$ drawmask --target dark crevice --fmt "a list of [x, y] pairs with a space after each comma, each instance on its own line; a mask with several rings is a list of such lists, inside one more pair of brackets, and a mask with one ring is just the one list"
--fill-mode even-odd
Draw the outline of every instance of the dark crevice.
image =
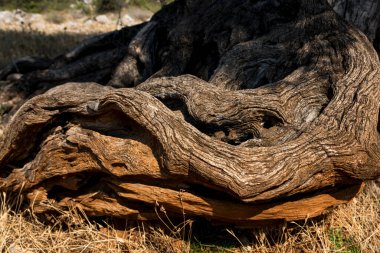
[[377, 130], [379, 134], [380, 132], [380, 110], [379, 108], [377, 123]]
[[220, 57], [217, 43], [213, 41], [205, 44], [201, 41], [195, 41], [194, 44], [194, 48], [191, 56], [186, 68], [185, 69], [184, 74], [191, 74], [196, 76], [206, 81], [208, 81], [214, 72], [218, 65]]
[[237, 146], [248, 140], [256, 138], [260, 138], [260, 134], [257, 131], [257, 129], [249, 128], [250, 127], [234, 126], [230, 126], [227, 125], [223, 126], [209, 126], [202, 128], [207, 130], [203, 132], [214, 138], [229, 144], [232, 145]]
[[161, 100], [169, 109], [175, 112], [179, 112], [183, 115], [184, 120], [193, 126], [198, 130], [203, 133], [227, 143], [234, 145], [238, 145], [245, 141], [254, 137], [253, 133], [248, 132], [240, 130], [237, 126], [235, 127], [228, 125], [222, 125], [206, 124], [195, 119], [189, 114], [186, 104], [179, 99], [165, 99]]
[[244, 133], [239, 136], [239, 138], [233, 139], [227, 139], [227, 141], [226, 142], [232, 145], [239, 145], [244, 142], [248, 140], [253, 139], [254, 137], [253, 133], [249, 132], [248, 133]]
[[375, 39], [373, 43], [376, 50], [380, 57], [380, 23], [379, 26], [377, 30]]
[[[187, 107], [185, 103], [179, 99], [172, 99], [167, 99], [161, 100], [168, 108], [175, 112], [179, 112], [183, 115], [184, 120], [196, 128], [201, 132], [209, 136], [229, 144], [236, 146], [242, 144], [242, 143], [255, 138], [261, 138], [260, 131], [254, 127], [250, 124], [245, 123], [235, 124], [228, 123], [220, 124], [217, 122], [207, 124], [199, 121], [191, 116], [188, 111]], [[263, 111], [262, 122], [262, 128], [269, 129], [275, 126], [284, 126], [283, 120], [272, 114]]]
[[167, 107], [171, 110], [175, 112], [180, 112], [182, 115], [185, 121], [192, 125], [197, 127], [196, 122], [193, 118], [189, 113], [187, 106], [181, 99], [173, 98], [166, 98], [164, 99], [160, 99], [161, 102]]
[[[110, 175], [99, 171], [86, 171], [88, 172], [77, 173], [70, 176], [69, 175], [64, 179], [57, 177], [52, 178], [42, 183], [43, 185], [52, 187], [48, 191], [48, 198], [58, 202], [65, 198], [75, 198], [82, 195], [93, 192], [97, 192], [106, 196], [113, 197], [117, 197], [117, 191], [128, 192], [128, 189], [122, 188], [112, 182], [118, 181], [126, 183], [136, 183], [141, 184], [142, 180], [147, 186], [152, 186], [165, 188], [180, 192], [181, 191], [189, 192], [193, 194], [207, 198], [226, 201], [227, 200], [233, 202], [240, 202], [232, 196], [215, 189], [211, 189], [207, 187], [197, 184], [189, 184], [183, 181], [181, 177], [175, 180], [175, 184], [166, 182], [168, 180], [160, 179], [155, 179], [154, 182], [148, 177], [133, 176], [121, 177], [117, 179]], [[133, 203], [136, 203], [136, 208], [141, 209], [141, 203], [137, 200], [132, 200], [118, 199], [118, 203], [122, 204], [125, 202], [126, 207], [133, 208]], [[80, 187], [75, 190], [65, 186], [71, 180], [79, 181]]]
[[13, 169], [13, 168], [9, 166], [7, 166], [3, 167], [0, 171], [0, 179], [4, 179], [6, 178], [12, 173]]
[[333, 99], [334, 95], [334, 90], [332, 86], [329, 86], [327, 92], [327, 97], [329, 101]]
[[263, 118], [262, 128], [269, 129], [275, 126], [279, 126], [283, 125], [283, 121], [277, 117], [276, 117], [272, 115], [265, 115]]
[[[143, 77], [144, 69], [145, 71], [145, 66], [143, 62], [141, 61], [139, 57], [135, 57], [137, 69], [141, 77]], [[137, 85], [136, 83], [135, 85]]]
[[[79, 196], [88, 192], [94, 192], [101, 191], [104, 185], [100, 182], [105, 178], [110, 176], [105, 173], [99, 172], [94, 172], [86, 171], [88, 172], [76, 173], [70, 177], [68, 174], [64, 180], [60, 176], [49, 179], [50, 180], [43, 183], [47, 185], [52, 187], [48, 192], [48, 198], [54, 200], [58, 202], [67, 197], [71, 197], [73, 198]], [[71, 189], [64, 185], [69, 185], [70, 180], [75, 180], [77, 184], [80, 183], [79, 189]]]

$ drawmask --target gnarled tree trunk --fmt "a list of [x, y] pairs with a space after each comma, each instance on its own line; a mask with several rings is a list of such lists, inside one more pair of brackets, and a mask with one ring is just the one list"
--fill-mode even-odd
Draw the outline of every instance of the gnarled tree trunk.
[[380, 174], [379, 132], [378, 127], [380, 84], [380, 72], [378, 55], [368, 38], [356, 28], [339, 17], [325, 0], [234, 0], [181, 0], [164, 7], [149, 22], [92, 38], [72, 50], [51, 61], [35, 58], [26, 58], [3, 69], [0, 76], [11, 81], [2, 86], [1, 101], [7, 112], [3, 117], [6, 127], [0, 143], [0, 190], [20, 192], [26, 196], [36, 212], [49, 212], [58, 207], [79, 206], [90, 215], [107, 215], [140, 219], [155, 219], [154, 205], [162, 205], [171, 216], [203, 216], [216, 221], [247, 225], [259, 220], [295, 220], [318, 215], [333, 205], [347, 202], [358, 192], [362, 181], [378, 178]]
[[379, 53], [380, 47], [380, 2], [377, 0], [327, 0], [332, 5], [334, 9], [341, 17], [357, 26], [361, 31], [365, 33], [370, 41], [373, 42], [375, 47]]

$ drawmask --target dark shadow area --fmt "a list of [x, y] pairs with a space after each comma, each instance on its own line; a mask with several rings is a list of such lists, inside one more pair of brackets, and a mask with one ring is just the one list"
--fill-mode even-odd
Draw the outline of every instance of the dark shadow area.
[[64, 32], [64, 31], [52, 34], [49, 34], [33, 30], [27, 28], [21, 31], [9, 30], [0, 30], [0, 69], [18, 59], [27, 56], [38, 56], [52, 59], [74, 47], [81, 41], [86, 38], [95, 34], [76, 34]]
[[374, 42], [374, 46], [377, 51], [379, 55], [380, 58], [380, 27], [379, 27], [376, 33], [376, 36]]

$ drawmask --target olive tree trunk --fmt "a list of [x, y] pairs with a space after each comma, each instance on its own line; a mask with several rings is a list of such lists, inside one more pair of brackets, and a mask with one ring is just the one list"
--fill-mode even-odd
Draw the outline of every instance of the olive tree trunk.
[[370, 41], [373, 42], [375, 47], [379, 53], [380, 47], [380, 2], [377, 0], [327, 0], [332, 5], [334, 9], [341, 17], [357, 26], [361, 31], [365, 33]]
[[378, 56], [371, 41], [377, 41], [372, 29], [362, 28], [368, 38], [356, 27], [336, 14], [326, 0], [209, 0], [179, 0], [163, 8], [148, 22], [88, 39], [69, 52], [51, 60], [32, 57], [21, 59], [0, 71], [0, 78], [7, 79], [1, 86], [0, 100], [3, 110], [2, 122], [5, 127], [0, 143], [0, 190], [21, 193], [26, 197], [35, 212], [52, 212], [58, 208], [80, 207], [90, 216], [109, 216], [138, 219], [157, 219], [157, 206], [173, 217], [205, 217], [211, 220], [248, 226], [258, 221], [297, 220], [319, 215], [331, 207], [349, 201], [360, 189], [362, 181], [380, 177], [379, 124], [380, 66]]

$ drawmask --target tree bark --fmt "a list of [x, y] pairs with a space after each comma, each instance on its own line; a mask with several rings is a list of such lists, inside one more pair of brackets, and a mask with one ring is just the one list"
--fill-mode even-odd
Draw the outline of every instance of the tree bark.
[[357, 26], [360, 30], [366, 34], [368, 38], [371, 42], [376, 42], [376, 46], [378, 49], [378, 39], [380, 35], [380, 2], [376, 0], [329, 0], [329, 2], [333, 7], [335, 11], [345, 19], [350, 22]]
[[173, 216], [203, 216], [214, 221], [248, 225], [270, 220], [297, 220], [319, 215], [332, 206], [349, 201], [360, 189], [361, 181], [380, 177], [379, 134], [378, 129], [380, 82], [379, 58], [372, 44], [362, 32], [339, 17], [325, 0], [239, 1], [216, 0], [212, 1], [181, 0], [164, 7], [149, 22], [92, 38], [51, 62], [29, 61], [25, 72], [13, 74], [15, 68], [5, 67], [0, 76], [13, 80], [7, 85], [2, 85], [1, 102], [9, 107], [3, 117], [6, 127], [0, 143], [0, 190], [25, 194], [36, 212], [48, 212], [72, 206], [80, 207], [90, 215], [154, 219], [158, 217], [153, 208], [157, 203]]

